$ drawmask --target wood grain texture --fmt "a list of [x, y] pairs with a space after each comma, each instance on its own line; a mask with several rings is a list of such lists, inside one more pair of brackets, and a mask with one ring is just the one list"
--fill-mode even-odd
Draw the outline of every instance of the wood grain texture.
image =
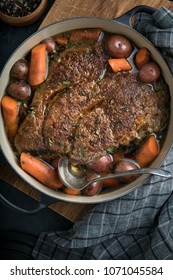
[[[21, 179], [14, 171], [9, 165], [8, 163], [0, 162], [0, 179], [1, 179], [10, 184], [16, 188], [20, 191], [21, 191], [38, 201], [40, 200], [40, 196], [39, 192]], [[82, 205], [70, 203], [60, 202], [56, 202], [51, 205], [48, 207], [73, 222], [77, 221], [77, 220], [85, 215], [93, 206], [93, 205], [86, 204], [88, 205]]]
[[[120, 0], [85, 0], [87, 1], [79, 0], [56, 0], [50, 10], [40, 27], [41, 28], [45, 26], [63, 19], [67, 18], [71, 18], [85, 16], [91, 16], [103, 18], [115, 18], [122, 15], [130, 9], [136, 6], [141, 5], [148, 5], [157, 8], [164, 6], [172, 10], [173, 10], [173, 2], [162, 0]], [[8, 182], [21, 191], [32, 197], [34, 199], [39, 200], [39, 196], [38, 192], [21, 179], [12, 169], [7, 163], [0, 163], [0, 178], [7, 182]], [[94, 205], [75, 204], [62, 202], [58, 202], [50, 206], [50, 208], [63, 216], [73, 222], [75, 222], [85, 215]]]
[[160, 0], [129, 0], [131, 1], [124, 0], [118, 1], [120, 0], [89, 0], [85, 1], [81, 0], [58, 0], [60, 1], [55, 1], [49, 13], [42, 23], [41, 27], [60, 20], [67, 18], [79, 17], [84, 16], [92, 16], [104, 18], [109, 18], [109, 19], [117, 17], [123, 14], [133, 7], [140, 5], [148, 5], [156, 8], [160, 8], [161, 6], [170, 7], [171, 3], [170, 1]]

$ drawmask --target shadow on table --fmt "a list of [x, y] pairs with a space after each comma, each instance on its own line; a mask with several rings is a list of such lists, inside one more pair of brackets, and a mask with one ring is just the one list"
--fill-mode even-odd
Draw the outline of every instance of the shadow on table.
[[[50, 209], [46, 208], [42, 210], [35, 214], [29, 215], [13, 211], [7, 207], [0, 203], [0, 259], [22, 259], [31, 258], [32, 249], [40, 232], [51, 231], [66, 230], [72, 227], [73, 223], [64, 218]], [[18, 205], [26, 209], [34, 209], [37, 205], [38, 202], [34, 200], [20, 191], [13, 188], [8, 184], [0, 180], [0, 186], [1, 192], [7, 199], [11, 200]]]

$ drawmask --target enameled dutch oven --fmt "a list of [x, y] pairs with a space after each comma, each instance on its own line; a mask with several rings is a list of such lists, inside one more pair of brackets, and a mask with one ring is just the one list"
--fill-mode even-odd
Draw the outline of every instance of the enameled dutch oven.
[[[90, 28], [102, 28], [103, 31], [120, 34], [125, 36], [131, 40], [138, 48], [145, 47], [149, 49], [154, 60], [157, 62], [161, 69], [164, 78], [169, 87], [171, 98], [170, 122], [169, 123], [167, 134], [159, 155], [152, 164], [152, 167], [159, 167], [165, 158], [171, 147], [173, 138], [173, 130], [171, 126], [173, 123], [173, 77], [165, 61], [157, 49], [144, 37], [132, 28], [131, 23], [132, 16], [138, 12], [146, 12], [151, 14], [156, 10], [147, 6], [137, 6], [118, 18], [109, 20], [110, 19], [103, 19], [90, 17], [74, 18], [61, 21], [48, 26], [37, 32], [30, 37], [15, 51], [6, 64], [2, 72], [0, 79], [1, 90], [0, 93], [0, 100], [4, 94], [9, 78], [9, 73], [12, 66], [16, 61], [23, 57], [37, 44], [44, 39], [55, 34], [68, 31], [73, 29]], [[124, 195], [135, 189], [142, 184], [148, 179], [149, 175], [143, 175], [134, 181], [120, 188], [91, 197], [87, 196], [71, 196], [59, 191], [52, 190], [45, 186], [23, 171], [16, 160], [13, 152], [10, 146], [5, 132], [3, 120], [1, 112], [0, 121], [0, 140], [1, 148], [7, 160], [11, 166], [20, 177], [36, 189], [41, 193], [41, 200], [37, 208], [30, 211], [28, 210], [22, 209], [11, 202], [7, 201], [7, 199], [0, 195], [1, 201], [14, 209], [26, 213], [34, 213], [56, 201], [63, 201], [77, 203], [95, 203], [93, 204], [104, 202], [115, 199]]]

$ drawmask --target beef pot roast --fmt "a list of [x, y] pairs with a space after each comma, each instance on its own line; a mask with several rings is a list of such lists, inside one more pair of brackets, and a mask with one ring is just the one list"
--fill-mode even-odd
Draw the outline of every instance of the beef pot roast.
[[[107, 58], [103, 51], [101, 44], [86, 44], [71, 45], [73, 46], [67, 49], [63, 52], [60, 55], [56, 60], [52, 60], [49, 67], [49, 75], [45, 82], [36, 91], [31, 106], [31, 111], [21, 125], [18, 131], [18, 133], [15, 139], [15, 145], [19, 153], [23, 151], [31, 152], [33, 154], [43, 154], [51, 153], [51, 134], [44, 142], [43, 129], [47, 136], [46, 127], [44, 130], [44, 121], [55, 98], [56, 101], [58, 95], [62, 96], [62, 91], [66, 92], [66, 95], [70, 95], [70, 89], [80, 83], [86, 83], [89, 81], [96, 81], [100, 78], [104, 71], [107, 63]], [[58, 121], [58, 116], [55, 118], [55, 122]]]
[[109, 66], [103, 78], [103, 74], [107, 66], [107, 57], [102, 48], [101, 44], [88, 44], [87, 43], [73, 46], [61, 53], [58, 59], [51, 61], [49, 68], [49, 74], [47, 79], [43, 84], [39, 86], [34, 95], [31, 106], [31, 110], [19, 127], [15, 140], [15, 146], [18, 152], [29, 152], [34, 155], [38, 155], [43, 158], [68, 155], [74, 164], [87, 164], [97, 159], [113, 150], [123, 147], [129, 147], [136, 138], [141, 140], [147, 135], [151, 133], [159, 133], [164, 127], [167, 122], [169, 113], [169, 97], [167, 85], [162, 79], [156, 82], [155, 86], [148, 84], [143, 84], [138, 81], [136, 74], [129, 73], [119, 74], [111, 73]]

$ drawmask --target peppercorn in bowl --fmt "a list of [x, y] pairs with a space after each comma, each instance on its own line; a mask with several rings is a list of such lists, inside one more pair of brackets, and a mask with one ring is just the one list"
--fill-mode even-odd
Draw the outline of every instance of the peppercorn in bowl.
[[42, 15], [47, 5], [47, 0], [2, 0], [0, 3], [0, 19], [7, 23], [7, 24], [15, 26], [24, 26], [29, 25], [37, 21]]

